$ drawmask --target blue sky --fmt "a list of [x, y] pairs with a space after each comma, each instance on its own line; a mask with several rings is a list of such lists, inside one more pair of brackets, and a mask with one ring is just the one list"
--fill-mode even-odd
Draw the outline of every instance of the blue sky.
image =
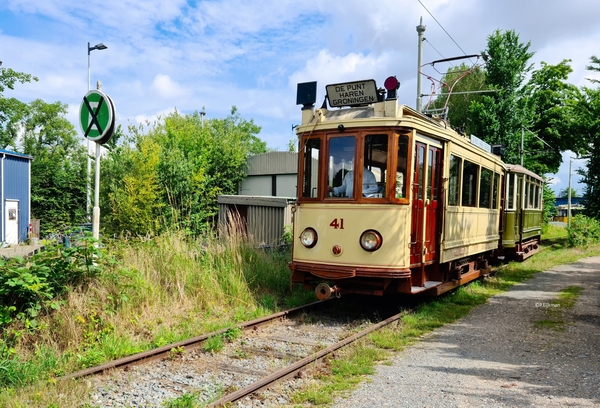
[[[92, 89], [99, 79], [116, 105], [118, 123], [125, 125], [145, 123], [173, 110], [188, 113], [205, 108], [207, 118], [226, 116], [234, 104], [244, 118], [254, 120], [262, 129], [260, 136], [273, 149], [285, 150], [294, 135], [291, 127], [300, 121], [300, 109], [295, 104], [296, 83], [318, 80], [318, 101], [323, 100], [325, 84], [373, 78], [380, 85], [388, 75], [396, 75], [402, 84], [398, 94], [402, 103], [415, 107], [417, 67], [417, 26], [421, 17], [426, 26], [423, 62], [466, 54], [476, 54], [485, 49], [487, 36], [497, 29], [514, 29], [524, 43], [530, 40], [536, 69], [542, 60], [552, 65], [569, 58], [574, 71], [569, 80], [577, 86], [589, 85], [585, 78], [593, 76], [585, 70], [591, 55], [600, 55], [600, 2], [593, 0], [573, 0], [569, 2], [538, 0], [492, 2], [485, 0], [375, 0], [368, 2], [356, 0], [302, 1], [282, 0], [215, 0], [211, 1], [159, 0], [105, 0], [101, 2], [84, 2], [73, 0], [3, 0], [0, 4], [0, 58], [4, 66], [38, 76], [40, 82], [18, 86], [4, 94], [26, 101], [40, 98], [48, 102], [60, 101], [69, 105], [69, 118], [75, 125], [81, 99], [87, 91], [87, 44], [103, 43], [109, 48], [90, 52]], [[556, 192], [568, 187], [568, 158], [554, 178]], [[580, 192], [579, 175], [573, 174], [572, 185]], [[426, 94], [430, 84], [424, 79], [423, 90]], [[573, 170], [583, 162], [573, 163]]]

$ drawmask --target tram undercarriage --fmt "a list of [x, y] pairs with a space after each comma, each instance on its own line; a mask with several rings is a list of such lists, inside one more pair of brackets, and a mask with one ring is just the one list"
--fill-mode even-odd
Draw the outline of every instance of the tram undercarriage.
[[491, 268], [488, 262], [492, 254], [482, 254], [449, 262], [441, 265], [436, 263], [405, 269], [383, 272], [379, 271], [374, 268], [368, 269], [327, 266], [296, 262], [289, 266], [293, 269], [292, 282], [303, 284], [305, 288], [314, 290], [318, 298], [323, 300], [333, 296], [339, 297], [343, 294], [359, 294], [377, 296], [397, 294], [436, 296], [491, 273]]

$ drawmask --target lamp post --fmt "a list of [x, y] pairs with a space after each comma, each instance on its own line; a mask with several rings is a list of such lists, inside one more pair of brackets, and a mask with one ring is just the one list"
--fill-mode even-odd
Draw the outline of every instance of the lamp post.
[[569, 177], [568, 188], [568, 192], [567, 199], [568, 197], [567, 212], [567, 228], [570, 228], [571, 222], [571, 197], [572, 199], [571, 188], [572, 164], [573, 160], [579, 160], [582, 158], [572, 157], [570, 155], [569, 168]]
[[[91, 169], [90, 146], [90, 141], [91, 140], [87, 139], [87, 179], [86, 210], [86, 214], [89, 220], [90, 212], [91, 199], [90, 180]], [[91, 46], [89, 41], [87, 45], [88, 65], [88, 93], [91, 87], [90, 82], [90, 55], [91, 51], [96, 50], [103, 50], [108, 48], [102, 43], [96, 44], [95, 46]]]

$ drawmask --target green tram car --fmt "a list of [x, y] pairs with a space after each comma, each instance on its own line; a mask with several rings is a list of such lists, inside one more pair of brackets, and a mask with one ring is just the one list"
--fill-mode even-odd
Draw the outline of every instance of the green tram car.
[[539, 249], [541, 242], [541, 231], [543, 207], [542, 197], [543, 193], [543, 181], [541, 177], [519, 165], [507, 165], [506, 182], [506, 199], [504, 213], [504, 229], [502, 233], [502, 244], [500, 249], [507, 258], [521, 261], [536, 253]]

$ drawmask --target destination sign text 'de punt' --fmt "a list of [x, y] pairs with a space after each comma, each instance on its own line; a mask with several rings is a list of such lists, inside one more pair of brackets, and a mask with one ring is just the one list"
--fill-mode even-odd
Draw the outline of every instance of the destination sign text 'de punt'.
[[367, 105], [377, 102], [377, 92], [375, 80], [367, 80], [361, 81], [328, 85], [326, 86], [327, 98], [328, 98], [330, 107], [354, 106]]

